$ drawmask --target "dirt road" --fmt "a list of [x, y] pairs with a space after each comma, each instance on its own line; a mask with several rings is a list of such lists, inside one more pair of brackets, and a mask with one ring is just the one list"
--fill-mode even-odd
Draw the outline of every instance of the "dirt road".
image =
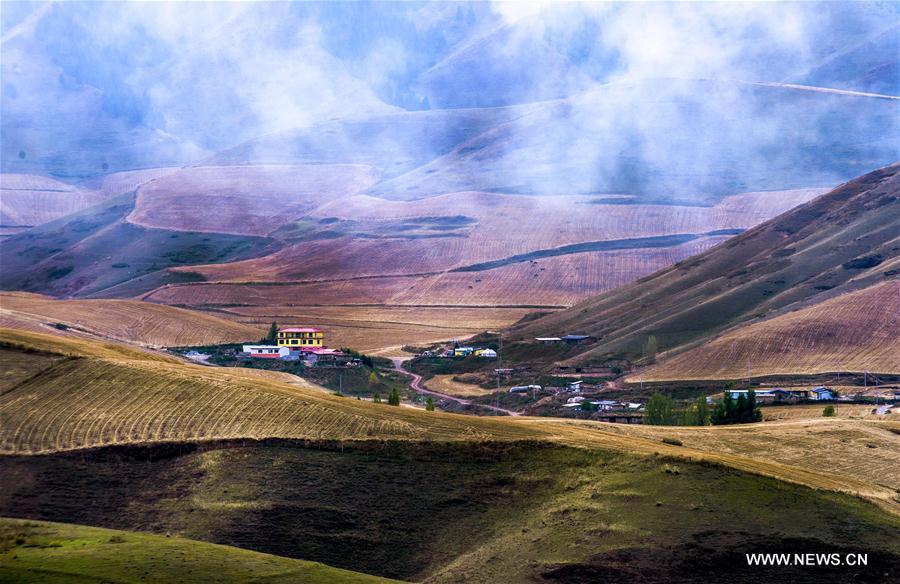
[[519, 412], [485, 404], [473, 403], [469, 400], [429, 389], [425, 386], [422, 376], [404, 369], [402, 364], [410, 358], [393, 358], [394, 370], [410, 377], [409, 388], [420, 394], [431, 396], [450, 401], [466, 406], [483, 408], [506, 415], [515, 416], [521, 415]]

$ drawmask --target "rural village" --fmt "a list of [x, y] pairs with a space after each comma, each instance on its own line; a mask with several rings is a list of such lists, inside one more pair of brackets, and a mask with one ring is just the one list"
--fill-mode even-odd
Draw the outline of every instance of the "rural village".
[[900, 584], [900, 3], [896, 0], [725, 1], [292, 0], [226, 1], [1, 0], [0, 34], [0, 584]]
[[[501, 336], [487, 332], [472, 339], [490, 339], [487, 343], [467, 343], [457, 340], [434, 344], [427, 348], [403, 347], [410, 357], [378, 360], [347, 348], [337, 349], [327, 347], [325, 330], [311, 326], [278, 327], [273, 321], [265, 344], [216, 347], [213, 355], [196, 349], [174, 350], [178, 354], [203, 364], [269, 369], [292, 373], [318, 382], [344, 396], [344, 371], [362, 369], [369, 387], [347, 383], [348, 395], [363, 399], [381, 401], [379, 390], [389, 388], [379, 378], [387, 373], [393, 376], [392, 386], [404, 388], [394, 394], [398, 405], [481, 415], [527, 415], [569, 417], [621, 424], [678, 424], [679, 418], [647, 420], [648, 392], [657, 393], [661, 390], [685, 397], [691, 393], [678, 385], [653, 383], [645, 388], [639, 371], [624, 371], [619, 367], [576, 367], [530, 363], [520, 360], [503, 366]], [[734, 402], [752, 400], [753, 406], [801, 406], [820, 403], [825, 416], [834, 416], [834, 405], [851, 405], [861, 413], [885, 417], [900, 409], [900, 381], [889, 376], [886, 384], [878, 377], [864, 372], [861, 387], [819, 385], [789, 379], [790, 385], [756, 382], [739, 389], [734, 382], [723, 383], [721, 391], [703, 397], [710, 411], [726, 399]], [[595, 339], [585, 334], [566, 334], [556, 337], [542, 336], [525, 343], [538, 347], [570, 348], [591, 345]], [[397, 382], [409, 375], [409, 386]], [[625, 380], [636, 376], [639, 381], [629, 384]]]

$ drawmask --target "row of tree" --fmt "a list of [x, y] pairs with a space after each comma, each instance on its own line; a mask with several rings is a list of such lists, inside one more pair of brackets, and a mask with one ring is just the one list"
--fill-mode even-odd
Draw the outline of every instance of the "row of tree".
[[723, 399], [711, 410], [705, 396], [700, 396], [693, 402], [677, 402], [670, 396], [659, 393], [654, 394], [650, 399], [645, 409], [643, 420], [646, 425], [670, 425], [693, 426], [720, 425], [758, 422], [762, 420], [761, 410], [757, 407], [755, 392], [751, 390], [745, 394], [741, 394], [736, 400], [732, 397], [731, 392], [726, 389]]

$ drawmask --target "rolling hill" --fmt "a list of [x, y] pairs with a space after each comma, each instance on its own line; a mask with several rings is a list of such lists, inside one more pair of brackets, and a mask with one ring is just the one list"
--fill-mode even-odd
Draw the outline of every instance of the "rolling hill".
[[[598, 337], [596, 343], [570, 361], [582, 363], [598, 362], [614, 356], [637, 360], [642, 358], [649, 334], [656, 336], [660, 356], [709, 340], [731, 328], [896, 279], [900, 250], [900, 223], [900, 165], [896, 164], [862, 176], [707, 251], [639, 281], [573, 307], [515, 327], [511, 335], [519, 339], [576, 331]], [[881, 312], [882, 318], [893, 318], [886, 312]], [[745, 361], [738, 366], [746, 371]]]
[[[882, 571], [892, 572], [898, 563], [896, 490], [900, 476], [883, 471], [899, 439], [887, 423], [845, 419], [788, 421], [745, 428], [661, 429], [655, 435], [643, 429], [549, 419], [479, 418], [362, 402], [239, 369], [195, 366], [158, 353], [116, 344], [3, 329], [0, 338], [4, 377], [0, 398], [0, 515], [175, 535], [160, 545], [174, 546], [175, 565], [201, 573], [221, 560], [224, 578], [231, 573], [230, 550], [210, 549], [202, 566], [178, 555], [194, 545], [179, 536], [319, 562], [360, 572], [420, 581], [529, 581], [536, 573], [569, 583], [568, 571], [605, 573], [624, 569], [620, 555], [650, 554], [627, 564], [663, 579], [690, 578], [697, 545], [704, 549], [704, 560], [728, 561], [711, 550], [740, 546], [814, 550], [865, 548]], [[0, 570], [27, 570], [37, 562], [57, 561], [62, 572], [80, 565], [89, 570], [109, 553], [104, 542], [117, 535], [118, 558], [164, 575], [158, 554], [128, 543], [154, 543], [144, 533], [84, 534], [85, 546], [68, 547], [75, 528], [30, 526], [16, 530], [0, 550]], [[276, 559], [250, 555], [243, 564], [261, 570]], [[827, 460], [808, 455], [810, 441], [831, 452]], [[819, 573], [818, 581], [840, 581], [846, 573]], [[686, 446], [673, 446], [660, 440], [676, 433]], [[772, 581], [793, 581], [795, 572], [772, 574]], [[626, 569], [623, 582], [646, 581]], [[286, 576], [302, 566], [283, 564]], [[60, 546], [42, 547], [47, 536]], [[747, 430], [757, 447], [747, 448]], [[775, 442], [792, 448], [770, 449]]]
[[103, 200], [102, 194], [92, 191], [83, 190], [68, 184], [45, 177], [29, 175], [0, 173], [0, 227], [2, 235], [7, 236], [23, 231], [31, 227], [45, 223], [90, 207]]
[[0, 518], [0, 580], [23, 583], [70, 582], [74, 581], [89, 583], [140, 581], [167, 583], [216, 582], [231, 583], [266, 582], [288, 582], [310, 584], [353, 583], [366, 584], [386, 583], [390, 580], [329, 567], [325, 565], [175, 537], [106, 529], [78, 525]]
[[697, 347], [669, 358], [642, 371], [644, 381], [738, 379], [751, 376], [815, 374], [846, 371], [880, 373], [900, 373], [900, 337], [896, 334], [900, 326], [900, 281], [896, 279], [842, 295], [770, 319], [741, 326]]
[[40, 332], [63, 331], [105, 340], [114, 340], [140, 345], [163, 346], [179, 346], [256, 341], [265, 335], [266, 326], [252, 327], [200, 312], [132, 300], [60, 300], [29, 293], [0, 293], [0, 324], [7, 327], [28, 329]]

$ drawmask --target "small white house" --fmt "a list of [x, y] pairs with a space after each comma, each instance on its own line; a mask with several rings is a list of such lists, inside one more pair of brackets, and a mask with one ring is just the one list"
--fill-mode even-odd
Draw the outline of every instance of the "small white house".
[[530, 391], [540, 391], [543, 387], [539, 385], [524, 385], [522, 386], [514, 386], [509, 389], [509, 393], [526, 393]]
[[817, 401], [830, 401], [835, 399], [834, 391], [828, 388], [824, 387], [817, 387], [810, 390], [810, 399]]
[[281, 350], [278, 346], [262, 345], [243, 345], [242, 348], [243, 352], [254, 358], [265, 358], [276, 359], [281, 356], [280, 351]]
[[581, 392], [582, 388], [583, 381], [579, 381], [570, 382], [567, 386], [567, 391], [571, 392], [575, 392], [577, 393]]
[[487, 358], [497, 358], [497, 353], [495, 350], [488, 348], [480, 350], [476, 350], [475, 353], [478, 357]]

